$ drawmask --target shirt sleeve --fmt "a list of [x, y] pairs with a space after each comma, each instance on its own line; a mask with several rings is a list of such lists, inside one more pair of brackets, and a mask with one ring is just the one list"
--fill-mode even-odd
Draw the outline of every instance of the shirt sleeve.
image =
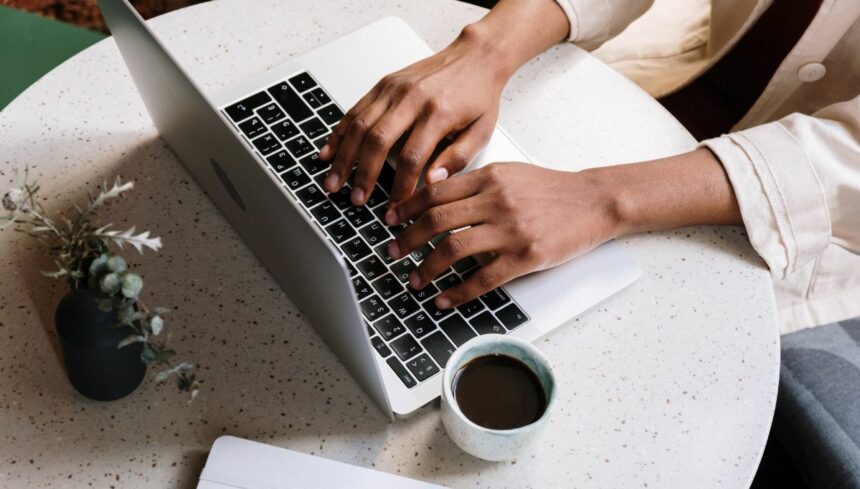
[[570, 25], [570, 32], [568, 40], [589, 51], [596, 49], [605, 42], [619, 34], [631, 23], [647, 11], [655, 0], [556, 0], [568, 18]]
[[767, 264], [775, 277], [782, 278], [816, 257], [831, 243], [860, 254], [860, 95], [852, 100], [828, 106], [812, 115], [792, 114], [779, 120], [702, 142], [720, 159], [732, 184], [751, 243]]

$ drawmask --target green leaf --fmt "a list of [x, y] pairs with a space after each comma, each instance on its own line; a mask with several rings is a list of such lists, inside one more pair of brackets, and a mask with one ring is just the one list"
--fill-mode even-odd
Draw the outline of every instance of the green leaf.
[[150, 329], [154, 335], [159, 335], [162, 330], [164, 325], [163, 320], [160, 316], [156, 315], [151, 318], [149, 323]]
[[126, 262], [121, 256], [115, 255], [111, 255], [106, 264], [108, 269], [112, 272], [117, 273], [122, 273], [126, 271], [128, 267]]
[[119, 349], [134, 343], [146, 341], [144, 337], [139, 335], [129, 335], [117, 344], [117, 349]]
[[132, 304], [127, 305], [118, 310], [118, 318], [121, 324], [131, 324], [135, 319], [139, 319], [136, 316], [136, 312]]
[[124, 282], [120, 275], [115, 273], [108, 273], [99, 280], [100, 290], [106, 295], [111, 296], [119, 292], [121, 285], [124, 289]]
[[112, 311], [114, 306], [111, 298], [106, 298], [102, 297], [95, 300], [100, 310], [107, 312]]
[[88, 271], [89, 281], [89, 285], [91, 289], [96, 289], [99, 280], [103, 274], [107, 272], [107, 263], [109, 256], [105, 253], [103, 253], [90, 264]]
[[125, 273], [122, 277], [122, 293], [126, 298], [135, 299], [138, 297], [143, 285], [143, 281], [141, 277], [134, 273]]

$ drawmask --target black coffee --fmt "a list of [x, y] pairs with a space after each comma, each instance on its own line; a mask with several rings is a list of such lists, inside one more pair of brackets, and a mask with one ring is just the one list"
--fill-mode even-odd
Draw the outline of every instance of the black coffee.
[[518, 359], [503, 354], [494, 354], [475, 358], [460, 368], [454, 376], [452, 390], [457, 403], [465, 416], [473, 422], [486, 428], [503, 430], [522, 427], [537, 421], [543, 414], [546, 409], [547, 401], [546, 394], [538, 377], [531, 369]]

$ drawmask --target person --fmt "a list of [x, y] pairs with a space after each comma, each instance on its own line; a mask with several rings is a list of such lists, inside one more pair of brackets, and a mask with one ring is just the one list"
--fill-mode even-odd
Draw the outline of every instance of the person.
[[[556, 266], [611, 239], [630, 233], [694, 225], [745, 225], [751, 244], [772, 272], [783, 332], [860, 315], [860, 116], [860, 2], [850, 0], [758, 0], [714, 0], [710, 7], [710, 29], [700, 58], [675, 71], [632, 69], [633, 75], [661, 86], [668, 109], [689, 108], [675, 113], [703, 140], [695, 150], [661, 159], [565, 173], [525, 163], [506, 162], [459, 174], [486, 144], [497, 120], [502, 90], [515, 71], [533, 57], [565, 39], [591, 51], [613, 39], [651, 7], [650, 0], [501, 0], [481, 20], [469, 25], [442, 51], [385, 77], [351, 108], [320, 151], [321, 158], [333, 163], [323, 186], [330, 192], [338, 191], [355, 168], [352, 203], [363, 206], [389, 152], [397, 167], [385, 221], [391, 226], [414, 221], [389, 244], [389, 255], [399, 259], [441, 233], [466, 228], [445, 238], [409, 277], [410, 286], [420, 289], [458, 259], [485, 252], [491, 259], [460, 285], [448, 289], [435, 299], [438, 308], [454, 307], [524, 274]], [[431, 158], [440, 142], [450, 143], [435, 158]], [[423, 170], [426, 185], [415, 191]], [[575, 225], [558, 226], [575, 216]], [[651, 41], [661, 34], [644, 32]]]

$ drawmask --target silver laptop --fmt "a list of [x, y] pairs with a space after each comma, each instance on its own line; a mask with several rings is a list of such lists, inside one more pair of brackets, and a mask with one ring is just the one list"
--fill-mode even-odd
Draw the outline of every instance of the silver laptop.
[[[481, 265], [476, 259], [461, 260], [428, 287], [418, 292], [405, 286], [407, 276], [433, 248], [433, 242], [396, 262], [385, 253], [385, 245], [400, 228], [389, 228], [382, 220], [394, 171], [387, 163], [368, 205], [358, 208], [349, 204], [349, 185], [340, 193], [328, 195], [320, 189], [329, 164], [318, 159], [318, 150], [344, 113], [382, 77], [433, 53], [429, 48], [400, 18], [386, 17], [262, 74], [250, 74], [247, 81], [211, 97], [198, 88], [126, 0], [99, 0], [101, 10], [156, 127], [179, 159], [364, 389], [389, 417], [409, 414], [441, 395], [441, 372], [449, 355], [461, 344], [478, 334], [511, 334], [532, 342], [635, 281], [641, 272], [622, 247], [611, 242], [560, 267], [523, 277], [453, 310], [437, 311], [432, 300], [439, 291], [463, 281]], [[487, 147], [468, 168], [478, 168], [494, 161], [531, 161], [501, 128], [497, 128]]]

